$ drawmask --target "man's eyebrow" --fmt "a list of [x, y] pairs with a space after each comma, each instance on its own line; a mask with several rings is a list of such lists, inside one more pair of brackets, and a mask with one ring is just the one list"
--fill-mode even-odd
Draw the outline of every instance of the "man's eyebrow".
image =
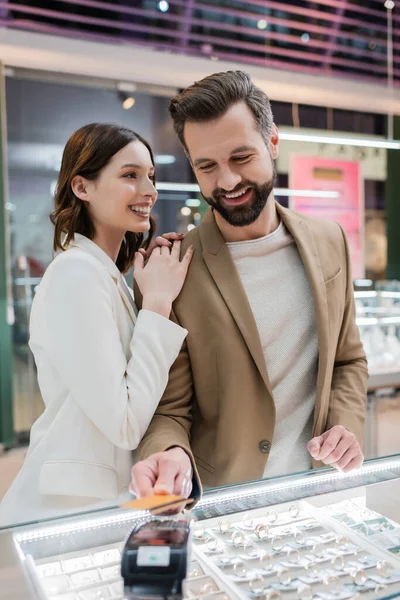
[[247, 151], [251, 152], [256, 150], [256, 148], [252, 146], [247, 145], [243, 145], [234, 149], [231, 154], [234, 154]]
[[[248, 152], [252, 152], [256, 151], [256, 147], [246, 145], [242, 145], [234, 149], [231, 153], [231, 155], [238, 153], [247, 151]], [[206, 158], [199, 158], [194, 161], [194, 166], [198, 166], [204, 163], [208, 162], [212, 162], [212, 159]]]

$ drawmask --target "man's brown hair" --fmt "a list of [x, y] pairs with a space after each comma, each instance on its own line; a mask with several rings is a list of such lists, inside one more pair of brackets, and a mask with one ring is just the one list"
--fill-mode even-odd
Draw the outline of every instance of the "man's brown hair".
[[188, 87], [172, 99], [169, 106], [169, 111], [173, 121], [174, 129], [188, 156], [189, 155], [184, 136], [184, 127], [187, 122], [196, 122], [209, 121], [223, 116], [231, 106], [239, 102], [245, 102], [253, 113], [256, 128], [262, 135], [266, 143], [268, 143], [273, 123], [273, 116], [269, 98], [260, 88], [256, 87], [247, 73], [242, 71], [228, 71], [218, 73], [208, 76]]

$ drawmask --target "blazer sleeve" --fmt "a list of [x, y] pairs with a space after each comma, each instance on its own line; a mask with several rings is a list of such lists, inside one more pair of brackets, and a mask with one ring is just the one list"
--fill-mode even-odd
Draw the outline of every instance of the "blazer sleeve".
[[355, 305], [349, 251], [347, 240], [342, 228], [341, 229], [343, 240], [345, 257], [346, 281], [345, 302], [343, 318], [336, 351], [328, 416], [328, 429], [335, 425], [342, 425], [355, 434], [359, 442], [363, 444], [368, 376], [367, 362], [355, 317]]
[[169, 369], [176, 358], [187, 334], [186, 330], [154, 312], [143, 310], [139, 312], [130, 345], [131, 357], [128, 362], [122, 345], [114, 311], [111, 285], [116, 285], [107, 272], [102, 272], [88, 261], [77, 257], [55, 263], [45, 292], [46, 338], [50, 360], [71, 396], [97, 428], [117, 447], [130, 450], [135, 449], [144, 435], [167, 384]]
[[[176, 360], [171, 368], [167, 387], [148, 428], [139, 446], [139, 458], [143, 460], [156, 453], [165, 451], [173, 447], [181, 447], [188, 455], [191, 461], [193, 470], [193, 485], [191, 497], [196, 498], [201, 497], [202, 489], [200, 479], [190, 445], [190, 434], [192, 423], [192, 412], [194, 393], [194, 386], [189, 353], [185, 340]], [[135, 285], [135, 299], [140, 307], [142, 299], [140, 292]], [[176, 315], [172, 312], [171, 319], [178, 324]]]

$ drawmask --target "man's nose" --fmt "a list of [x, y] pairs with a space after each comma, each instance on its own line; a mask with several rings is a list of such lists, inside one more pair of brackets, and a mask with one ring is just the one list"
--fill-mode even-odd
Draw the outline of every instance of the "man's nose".
[[230, 169], [227, 169], [220, 173], [218, 180], [218, 187], [228, 192], [232, 191], [241, 181], [242, 179], [240, 174], [236, 173]]

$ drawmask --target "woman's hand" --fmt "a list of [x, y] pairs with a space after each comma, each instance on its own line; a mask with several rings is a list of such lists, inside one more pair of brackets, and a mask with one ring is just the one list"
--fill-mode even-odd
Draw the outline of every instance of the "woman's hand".
[[169, 232], [171, 233], [166, 233], [156, 237], [151, 243], [149, 247], [145, 250], [144, 248], [140, 248], [139, 251], [143, 256], [146, 261], [151, 255], [154, 249], [160, 247], [165, 247], [172, 248], [173, 241], [182, 241], [185, 235], [181, 233]]
[[137, 252], [135, 256], [134, 267], [134, 276], [143, 297], [142, 308], [156, 312], [165, 317], [169, 318], [173, 302], [179, 294], [183, 286], [186, 276], [193, 254], [193, 246], [189, 247], [181, 261], [179, 260], [181, 243], [180, 241], [174, 241], [171, 250], [167, 246], [157, 247], [152, 251], [151, 255], [146, 264], [145, 259], [142, 253]]

